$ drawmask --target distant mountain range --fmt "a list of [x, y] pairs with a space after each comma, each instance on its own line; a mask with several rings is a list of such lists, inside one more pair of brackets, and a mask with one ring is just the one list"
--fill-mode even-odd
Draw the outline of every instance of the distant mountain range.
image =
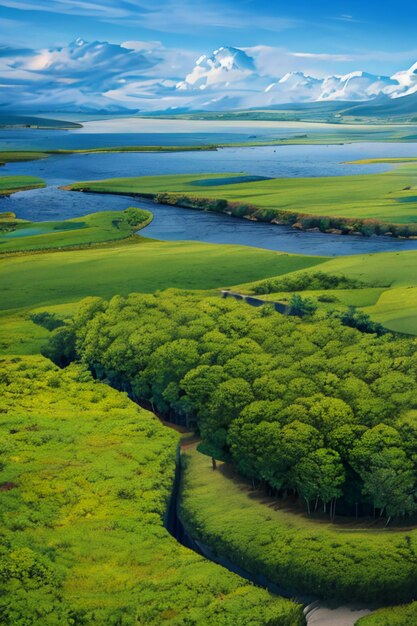
[[292, 108], [311, 108], [317, 111], [317, 103], [337, 103], [328, 110], [346, 109], [358, 116], [405, 116], [417, 113], [417, 63], [407, 70], [400, 71], [391, 76], [380, 76], [362, 71], [324, 77], [314, 77], [301, 72], [292, 72], [279, 76], [280, 61], [277, 57], [277, 72], [263, 71], [253, 50], [248, 48], [223, 47], [199, 58], [192, 69], [181, 76], [172, 76], [175, 65], [170, 61], [167, 50], [138, 42], [128, 42], [122, 45], [103, 42], [87, 42], [78, 38], [66, 47], [28, 52], [21, 56], [3, 54], [0, 70], [0, 110], [29, 113], [53, 111], [125, 113], [129, 111], [151, 112], [156, 111], [220, 111], [280, 107], [285, 104]]
[[[191, 73], [181, 82], [177, 84], [176, 89], [195, 94], [194, 105], [203, 109], [226, 108], [229, 104], [242, 109], [258, 106], [270, 106], [276, 104], [285, 104], [327, 101], [358, 102], [373, 100], [377, 104], [376, 99], [382, 98], [382, 104], [389, 100], [393, 100], [417, 94], [417, 62], [408, 70], [398, 72], [391, 77], [374, 75], [363, 71], [356, 71], [343, 75], [336, 75], [323, 78], [319, 78], [307, 75], [302, 72], [290, 72], [279, 78], [262, 75], [258, 72], [254, 61], [244, 50], [228, 47], [217, 50], [210, 56], [201, 56]], [[390, 108], [396, 109], [396, 104]]]

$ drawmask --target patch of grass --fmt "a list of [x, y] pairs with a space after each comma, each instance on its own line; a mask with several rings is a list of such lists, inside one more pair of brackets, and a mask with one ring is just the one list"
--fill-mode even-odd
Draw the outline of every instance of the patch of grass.
[[417, 571], [416, 567], [417, 531], [367, 530], [358, 525], [336, 527], [328, 521], [315, 521], [282, 507], [267, 506], [244, 481], [229, 478], [223, 470], [224, 465], [220, 463], [217, 471], [212, 471], [210, 458], [188, 448], [185, 454], [180, 513], [181, 517], [192, 536], [208, 544], [218, 555], [226, 557], [244, 569], [255, 574], [261, 573], [269, 580], [289, 590], [347, 601], [357, 600], [386, 602], [411, 598], [416, 592]]
[[45, 187], [45, 182], [41, 179], [37, 177], [32, 176], [16, 175], [12, 175], [8, 176], [0, 176], [0, 196], [5, 195], [9, 195], [16, 192], [21, 191], [32, 189]]
[[205, 290], [229, 286], [246, 279], [255, 280], [317, 265], [323, 262], [324, 258], [293, 255], [240, 246], [203, 244], [192, 242], [160, 242], [142, 239], [135, 245], [116, 244], [104, 249], [97, 248], [45, 253], [3, 258], [0, 263], [0, 279], [3, 295], [0, 309], [14, 309], [72, 302], [91, 295], [109, 298], [116, 294], [126, 295], [134, 291], [151, 292], [170, 287]]
[[346, 163], [355, 164], [394, 164], [413, 163], [417, 161], [417, 157], [390, 157], [386, 158], [377, 158], [361, 159], [348, 162]]
[[163, 524], [173, 483], [178, 435], [160, 424], [154, 415], [138, 407], [123, 394], [93, 380], [83, 367], [73, 365], [62, 371], [41, 357], [21, 359], [17, 357], [0, 362], [0, 379], [2, 403], [0, 488], [2, 493], [0, 509], [0, 612], [2, 625], [33, 624], [68, 626], [75, 623], [93, 624], [146, 624], [150, 626], [192, 624], [199, 626], [234, 626], [238, 622], [244, 624], [276, 624], [280, 626], [301, 626], [304, 622], [301, 607], [258, 588], [183, 547], [169, 535]]
[[148, 211], [132, 207], [122, 212], [118, 211], [112, 211], [100, 212], [69, 220], [52, 222], [26, 222], [16, 225], [8, 232], [0, 233], [0, 254], [6, 252], [19, 252], [35, 250], [42, 250], [75, 246], [91, 245], [104, 242], [114, 241], [130, 237], [135, 231], [146, 226], [152, 219], [152, 214]]
[[[35, 355], [40, 353], [42, 346], [46, 343], [49, 333], [45, 328], [34, 323], [31, 318], [32, 314], [45, 311], [47, 307], [36, 308], [34, 309], [29, 307], [28, 309], [20, 309], [0, 312], [0, 355]], [[77, 303], [67, 303], [62, 305], [48, 306], [47, 311], [63, 319], [67, 319], [71, 317], [77, 308]]]
[[0, 165], [3, 165], [7, 163], [20, 162], [36, 160], [42, 159], [48, 156], [46, 152], [40, 151], [0, 151]]

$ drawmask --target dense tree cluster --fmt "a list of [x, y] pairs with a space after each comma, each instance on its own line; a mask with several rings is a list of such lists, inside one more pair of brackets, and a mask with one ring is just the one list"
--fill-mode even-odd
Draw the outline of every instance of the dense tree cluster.
[[[154, 295], [132, 294], [126, 298], [114, 297], [109, 303], [97, 298], [85, 300], [75, 320], [76, 351], [94, 373], [141, 400], [169, 419], [197, 426], [205, 443], [220, 456], [230, 456], [240, 472], [253, 481], [261, 481], [279, 494], [293, 492], [304, 498], [308, 508], [319, 503], [333, 516], [337, 502], [337, 512], [366, 514], [376, 510], [388, 518], [411, 514], [416, 510], [417, 422], [414, 410], [417, 403], [417, 357], [415, 340], [364, 334], [318, 312], [313, 318], [298, 319], [274, 313], [267, 306], [254, 309], [236, 301], [169, 292]], [[60, 328], [53, 332], [51, 356], [60, 361], [60, 335], [71, 330]]]

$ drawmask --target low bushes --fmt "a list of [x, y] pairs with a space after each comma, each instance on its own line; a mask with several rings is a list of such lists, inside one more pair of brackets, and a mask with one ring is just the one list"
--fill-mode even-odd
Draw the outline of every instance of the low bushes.
[[264, 280], [259, 282], [253, 287], [252, 292], [257, 295], [274, 293], [275, 292], [292, 292], [310, 290], [351, 289], [364, 287], [364, 283], [352, 278], [349, 278], [343, 275], [330, 274], [318, 271], [308, 273], [300, 272], [282, 277], [277, 277]]
[[345, 235], [359, 235], [366, 236], [381, 235], [408, 238], [417, 236], [417, 225], [411, 224], [399, 224], [373, 218], [354, 218], [335, 216], [318, 215], [302, 213], [295, 210], [287, 210], [275, 208], [263, 208], [256, 205], [222, 199], [217, 199], [188, 195], [175, 192], [166, 192], [151, 194], [144, 192], [142, 197], [152, 197], [157, 203], [208, 211], [226, 213], [238, 217], [244, 217], [258, 221], [267, 222], [292, 226], [301, 230], [317, 230], [321, 232]]
[[2, 417], [0, 429], [0, 493], [0, 623], [4, 626], [61, 626], [88, 625], [127, 626], [172, 624], [178, 626], [234, 626], [238, 623], [247, 626], [301, 626], [304, 622], [301, 607], [259, 589], [181, 546], [164, 530], [163, 521], [173, 483], [178, 435], [160, 424], [152, 414], [137, 407], [125, 395], [93, 380], [83, 366], [73, 365], [62, 371], [43, 358], [15, 358], [0, 361], [0, 391], [2, 399]]
[[412, 626], [417, 623], [417, 602], [411, 603], [413, 604], [382, 609], [368, 616], [362, 618], [357, 622], [357, 626]]

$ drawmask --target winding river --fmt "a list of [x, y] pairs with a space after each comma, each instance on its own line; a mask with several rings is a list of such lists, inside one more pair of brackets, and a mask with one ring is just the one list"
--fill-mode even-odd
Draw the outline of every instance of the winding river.
[[162, 240], [189, 240], [223, 244], [238, 244], [293, 253], [332, 256], [417, 249], [417, 241], [380, 237], [367, 238], [295, 231], [292, 227], [252, 222], [223, 215], [155, 204], [148, 200], [111, 195], [80, 194], [61, 190], [59, 186], [78, 181], [115, 177], [185, 173], [206, 173], [241, 172], [270, 177], [308, 177], [350, 175], [386, 171], [388, 165], [344, 165], [344, 161], [376, 156], [417, 156], [417, 143], [365, 143], [327, 146], [294, 146], [242, 148], [228, 148], [212, 151], [173, 153], [103, 153], [54, 156], [44, 160], [9, 164], [1, 169], [4, 174], [27, 174], [44, 178], [47, 188], [17, 193], [1, 200], [0, 211], [14, 211], [19, 218], [37, 221], [64, 219], [81, 216], [99, 210], [121, 210], [132, 204], [151, 209], [155, 220], [142, 232], [145, 236]]

